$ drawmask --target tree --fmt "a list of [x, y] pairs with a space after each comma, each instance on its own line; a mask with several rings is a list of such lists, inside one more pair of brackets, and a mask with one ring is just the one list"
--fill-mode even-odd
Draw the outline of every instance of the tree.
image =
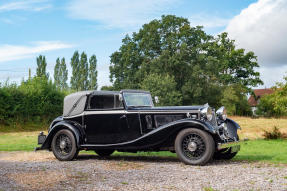
[[71, 59], [72, 74], [70, 84], [71, 82], [71, 87], [73, 90], [77, 90], [78, 91], [80, 87], [79, 80], [79, 75], [80, 77], [79, 73], [80, 63], [79, 55], [78, 51], [75, 51]]
[[49, 74], [47, 73], [46, 72], [46, 67], [47, 65], [45, 56], [40, 55], [40, 56], [36, 58], [37, 63], [36, 76], [39, 77], [43, 77], [47, 79], [49, 78]]
[[113, 87], [118, 90], [128, 88], [135, 89], [140, 88], [140, 84], [151, 74], [156, 74], [162, 76], [168, 75], [173, 78], [176, 84], [176, 91], [182, 95], [182, 104], [203, 104], [207, 102], [217, 107], [220, 102], [222, 95], [222, 88], [235, 84], [240, 84], [247, 89], [262, 83], [259, 77], [259, 73], [254, 71], [258, 66], [253, 52], [245, 52], [244, 49], [236, 49], [234, 42], [227, 37], [227, 33], [223, 33], [215, 37], [206, 34], [201, 27], [191, 27], [188, 19], [171, 15], [167, 15], [158, 20], [154, 20], [149, 23], [144, 25], [138, 32], [134, 32], [131, 37], [127, 35], [122, 41], [122, 45], [119, 50], [115, 52], [111, 55], [110, 73], [110, 80], [113, 84]]
[[97, 60], [95, 55], [92, 55], [89, 60], [89, 85], [88, 89], [95, 90], [93, 89], [97, 89], [98, 85], [97, 84]]
[[257, 106], [256, 114], [270, 117], [272, 116], [276, 117], [285, 116], [287, 115], [287, 77], [284, 77], [285, 82], [283, 83], [277, 83], [276, 86], [275, 86], [271, 88], [275, 91], [272, 94], [266, 95], [260, 98], [260, 101], [258, 105]]
[[249, 105], [248, 104], [246, 93], [247, 93], [245, 88], [241, 87], [243, 86], [239, 84], [234, 84], [236, 85], [231, 85], [224, 88], [222, 100], [221, 98], [221, 104], [225, 106], [227, 110], [228, 114], [233, 115], [251, 115], [251, 109]]
[[140, 88], [144, 90], [150, 91], [152, 95], [157, 96], [158, 96], [159, 100], [159, 105], [165, 105], [163, 106], [170, 105], [180, 105], [182, 101], [182, 97], [180, 93], [176, 89], [176, 83], [173, 77], [172, 77], [168, 75], [161, 75], [151, 74], [145, 78], [140, 84]]
[[230, 40], [227, 33], [223, 31], [223, 33], [217, 36], [212, 44], [208, 48], [209, 56], [208, 60], [213, 66], [216, 65], [215, 69], [217, 70], [216, 73], [220, 83], [225, 85], [236, 84], [240, 84], [246, 88], [252, 86], [262, 85], [263, 83], [260, 78], [260, 73], [253, 70], [258, 67], [257, 58], [253, 52], [247, 52], [246, 54], [244, 49], [236, 49], [234, 40]]
[[82, 52], [80, 60], [79, 71], [78, 70], [79, 74], [79, 90], [87, 90], [88, 88], [89, 83], [88, 78], [88, 62], [87, 55], [83, 52]]
[[60, 58], [57, 58], [56, 60], [56, 64], [54, 68], [54, 82], [57, 88], [60, 89], [60, 67], [61, 63], [60, 62]]
[[56, 63], [54, 70], [54, 78], [55, 84], [57, 88], [58, 89], [63, 90], [67, 89], [68, 85], [67, 86], [68, 71], [66, 67], [65, 61], [65, 57], [64, 59], [63, 57], [60, 63], [60, 58], [57, 58]]

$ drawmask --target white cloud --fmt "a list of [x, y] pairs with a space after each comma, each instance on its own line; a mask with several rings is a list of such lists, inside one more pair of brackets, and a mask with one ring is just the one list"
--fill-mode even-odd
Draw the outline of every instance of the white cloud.
[[72, 45], [57, 41], [40, 41], [38, 42], [33, 42], [31, 46], [15, 45], [1, 45], [0, 48], [0, 62], [4, 62], [26, 58], [32, 57], [36, 55], [34, 54], [39, 54], [45, 52], [60, 49], [69, 48], [73, 47]]
[[51, 8], [53, 6], [45, 1], [47, 0], [20, 0], [22, 1], [17, 0], [19, 1], [14, 1], [4, 4], [0, 4], [0, 12], [14, 11], [17, 10], [34, 11], [41, 11], [45, 9]]
[[189, 17], [189, 20], [192, 26], [204, 26], [204, 28], [208, 28], [225, 27], [229, 23], [230, 19], [228, 18], [224, 18], [216, 16], [214, 16], [206, 14], [198, 14]]
[[226, 29], [232, 39], [235, 39], [238, 46], [246, 49], [250, 51], [254, 51], [258, 57], [259, 65], [267, 67], [287, 65], [287, 40], [286, 36], [287, 32], [287, 0], [259, 0], [259, 1], [250, 5], [246, 9], [242, 10], [240, 14], [232, 19], [228, 25]]
[[264, 84], [265, 85], [262, 85], [258, 88], [265, 88], [265, 87], [269, 88], [275, 85], [277, 81], [278, 82], [284, 82], [283, 76], [287, 76], [286, 70], [287, 72], [287, 65], [283, 66], [272, 67], [272, 69], [269, 67], [262, 67], [257, 71], [259, 71], [261, 75], [261, 79], [263, 80]]
[[133, 1], [129, 0], [106, 0], [102, 1], [98, 0], [73, 0], [68, 9], [71, 16], [75, 18], [91, 20], [97, 21], [109, 27], [136, 27], [143, 24], [148, 21], [164, 14], [164, 11], [171, 7], [174, 3], [180, 0], [146, 0], [142, 1], [138, 0]]

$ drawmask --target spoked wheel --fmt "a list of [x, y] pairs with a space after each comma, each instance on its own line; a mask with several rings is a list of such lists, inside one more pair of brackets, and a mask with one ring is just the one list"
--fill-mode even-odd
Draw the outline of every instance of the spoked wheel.
[[58, 160], [65, 161], [72, 160], [77, 157], [78, 153], [78, 150], [77, 150], [75, 138], [72, 132], [66, 129], [64, 129], [59, 131], [58, 131], [53, 138], [51, 148], [52, 146], [52, 149], [53, 153]]
[[210, 161], [212, 159], [214, 152], [215, 149], [214, 142], [213, 138], [207, 133], [201, 130], [192, 128], [188, 128], [190, 129], [185, 129], [180, 132], [177, 136], [175, 142], [175, 148], [177, 155], [181, 161], [185, 163], [185, 164], [194, 165], [203, 165]]
[[114, 151], [115, 150], [111, 150], [109, 149], [107, 150], [95, 150], [95, 151], [99, 156], [104, 157], [110, 156]]

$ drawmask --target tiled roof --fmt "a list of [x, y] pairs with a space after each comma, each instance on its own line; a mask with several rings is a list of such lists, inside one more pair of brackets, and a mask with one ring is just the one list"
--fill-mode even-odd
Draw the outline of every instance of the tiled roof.
[[259, 100], [263, 95], [267, 95], [273, 93], [274, 90], [270, 89], [271, 88], [268, 88], [264, 89], [254, 89], [253, 91], [256, 97], [256, 100], [255, 97], [252, 95], [250, 96], [248, 100], [248, 104], [252, 107], [253, 107], [257, 106]]

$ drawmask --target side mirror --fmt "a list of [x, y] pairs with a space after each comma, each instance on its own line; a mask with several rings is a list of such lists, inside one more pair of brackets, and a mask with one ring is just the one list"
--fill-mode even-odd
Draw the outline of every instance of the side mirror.
[[122, 103], [123, 99], [122, 94], [119, 94], [119, 101], [121, 101]]
[[154, 97], [155, 103], [157, 103], [158, 105], [159, 101], [159, 97], [157, 96]]

